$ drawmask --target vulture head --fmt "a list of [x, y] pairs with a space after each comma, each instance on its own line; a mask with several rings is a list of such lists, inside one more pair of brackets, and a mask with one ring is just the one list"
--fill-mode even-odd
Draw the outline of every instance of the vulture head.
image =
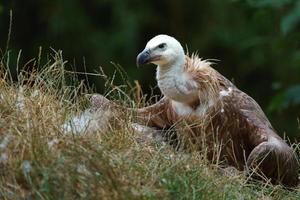
[[158, 65], [159, 67], [166, 68], [174, 65], [181, 65], [184, 63], [185, 55], [183, 48], [179, 42], [174, 38], [170, 36], [166, 35], [158, 35], [153, 38], [147, 43], [145, 48], [137, 57], [137, 66], [146, 65], [144, 64], [152, 63]]

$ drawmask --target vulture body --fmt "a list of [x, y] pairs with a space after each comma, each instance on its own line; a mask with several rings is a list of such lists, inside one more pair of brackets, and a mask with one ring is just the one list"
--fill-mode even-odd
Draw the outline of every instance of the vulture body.
[[[224, 161], [240, 170], [249, 169], [254, 169], [263, 176], [269, 178], [274, 184], [282, 184], [288, 186], [294, 186], [298, 184], [298, 164], [294, 152], [283, 139], [279, 137], [275, 131], [259, 105], [249, 96], [240, 90], [231, 82], [211, 67], [210, 61], [200, 59], [197, 55], [185, 55], [183, 48], [175, 38], [165, 35], [158, 35], [148, 42], [145, 49], [137, 56], [137, 66], [149, 63], [157, 64], [157, 79], [158, 85], [164, 97], [154, 105], [137, 110], [138, 121], [142, 122], [148, 126], [164, 130], [177, 125], [176, 132], [178, 137], [189, 141], [200, 149], [204, 147], [207, 151], [207, 157], [213, 161], [219, 159]], [[217, 143], [219, 146], [217, 151], [215, 151]], [[180, 126], [187, 123], [190, 126]]]

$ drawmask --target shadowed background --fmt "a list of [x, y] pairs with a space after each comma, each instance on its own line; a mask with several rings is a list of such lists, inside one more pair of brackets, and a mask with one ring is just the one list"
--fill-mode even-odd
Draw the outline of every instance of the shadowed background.
[[[45, 63], [52, 48], [56, 50], [61, 49], [65, 58], [69, 61], [68, 67], [81, 71], [94, 72], [101, 66], [107, 74], [113, 75], [115, 68], [110, 61], [121, 65], [129, 75], [131, 81], [138, 80], [145, 92], [149, 92], [151, 87], [155, 87], [155, 67], [150, 65], [138, 70], [135, 65], [136, 55], [142, 50], [149, 39], [158, 34], [163, 33], [171, 35], [175, 37], [192, 52], [197, 51], [202, 58], [212, 58], [220, 60], [214, 67], [259, 103], [280, 135], [286, 134], [291, 137], [300, 139], [300, 131], [297, 119], [300, 114], [300, 1], [294, 0], [204, 0], [199, 1], [191, 0], [180, 1], [176, 0], [171, 1], [161, 0], [157, 1], [123, 0], [93, 0], [89, 1], [79, 0], [38, 0], [5, 0], [0, 2], [0, 46], [2, 55], [6, 48], [9, 23], [10, 9], [13, 14], [12, 32], [9, 45], [12, 71], [16, 70], [14, 62], [22, 48], [21, 66], [38, 55], [39, 47], [43, 48], [42, 61]], [[103, 92], [104, 82], [100, 77], [82, 77], [99, 92]]]

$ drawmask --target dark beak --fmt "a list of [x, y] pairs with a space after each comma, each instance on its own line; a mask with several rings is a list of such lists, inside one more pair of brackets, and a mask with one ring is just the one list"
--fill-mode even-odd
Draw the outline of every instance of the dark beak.
[[151, 53], [150, 49], [146, 49], [144, 50], [140, 53], [139, 53], [137, 57], [136, 62], [137, 67], [141, 67], [139, 66], [147, 64], [151, 61]]

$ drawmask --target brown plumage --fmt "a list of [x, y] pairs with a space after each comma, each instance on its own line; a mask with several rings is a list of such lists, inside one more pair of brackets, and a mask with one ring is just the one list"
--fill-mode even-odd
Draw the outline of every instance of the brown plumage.
[[[181, 46], [174, 38], [164, 35], [159, 35], [149, 41], [144, 51], [138, 56], [137, 61], [138, 65], [145, 64], [150, 62], [158, 65], [157, 74], [157, 78], [158, 84], [164, 96], [160, 101], [153, 105], [143, 108], [137, 110], [137, 121], [159, 129], [167, 129], [171, 127], [175, 127], [177, 137], [185, 142], [183, 146], [189, 145], [195, 147], [200, 150], [206, 149], [207, 157], [213, 161], [220, 160], [241, 170], [247, 169], [255, 169], [274, 183], [280, 183], [289, 186], [295, 186], [298, 182], [298, 164], [293, 151], [282, 138], [279, 137], [275, 131], [259, 105], [249, 96], [240, 90], [227, 79], [211, 67], [211, 63], [205, 60], [201, 60], [197, 55], [188, 56], [184, 56]], [[166, 49], [161, 49], [162, 45]]]

